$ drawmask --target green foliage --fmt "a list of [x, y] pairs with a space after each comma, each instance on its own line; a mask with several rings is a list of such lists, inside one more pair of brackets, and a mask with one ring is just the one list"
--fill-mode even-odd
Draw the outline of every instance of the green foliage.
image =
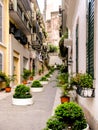
[[35, 80], [35, 82], [34, 80], [31, 86], [32, 87], [43, 87], [39, 80]]
[[0, 80], [2, 81], [6, 81], [6, 77], [7, 77], [5, 73], [1, 71], [0, 72]]
[[57, 46], [51, 45], [49, 45], [48, 48], [49, 48], [49, 52], [52, 53], [59, 51], [58, 50]]
[[63, 84], [68, 83], [68, 75], [69, 77], [68, 73], [60, 73], [57, 78], [58, 79], [58, 83], [62, 85]]
[[87, 74], [78, 74], [80, 73], [77, 74], [71, 78], [71, 83], [70, 81], [71, 85], [81, 86], [79, 87], [88, 88], [92, 88], [93, 86], [93, 79], [91, 75], [86, 73]]
[[23, 72], [22, 76], [24, 80], [25, 78], [27, 80], [31, 74], [31, 71], [26, 69], [24, 69]]
[[55, 116], [53, 116], [48, 119], [46, 128], [53, 130], [61, 130], [65, 127], [63, 122], [60, 122], [58, 118]]
[[45, 75], [46, 78], [49, 78], [50, 76], [49, 72], [48, 74]]
[[45, 77], [47, 76], [43, 76], [40, 80], [41, 81], [47, 81], [49, 80]]
[[92, 88], [93, 86], [93, 79], [91, 75], [87, 74], [83, 74], [82, 76], [81, 74], [80, 81], [80, 86], [86, 88]]
[[8, 75], [10, 76], [6, 76], [6, 85], [7, 87], [10, 86], [10, 82], [13, 81], [17, 80], [16, 79], [16, 75], [10, 75], [12, 76]]
[[60, 121], [65, 123], [67, 126], [71, 126], [72, 130], [80, 130], [81, 128], [81, 130], [85, 128], [87, 123], [83, 112], [80, 106], [77, 104], [73, 102], [70, 102], [68, 103], [61, 104], [56, 108], [55, 113], [55, 114]]
[[30, 87], [29, 87], [25, 85], [21, 84], [17, 86], [16, 86], [15, 90], [15, 94], [12, 96], [15, 98], [31, 98], [32, 96], [30, 93]]

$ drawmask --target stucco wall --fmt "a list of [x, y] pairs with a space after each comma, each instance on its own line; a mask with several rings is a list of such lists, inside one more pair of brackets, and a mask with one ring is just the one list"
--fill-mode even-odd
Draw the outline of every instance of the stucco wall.
[[[78, 103], [82, 106], [86, 115], [87, 120], [92, 130], [98, 130], [98, 86], [97, 88], [98, 84], [98, 63], [97, 65], [98, 60], [97, 55], [98, 57], [98, 44], [97, 46], [98, 38], [98, 15], [97, 10], [98, 4], [97, 0], [95, 0], [95, 25], [94, 29], [95, 27], [94, 42], [94, 58], [95, 56], [94, 60], [95, 64], [94, 63], [95, 75], [95, 80], [94, 84], [95, 90], [95, 98], [83, 98], [79, 96], [77, 96]], [[75, 52], [76, 46], [75, 47], [76, 39], [76, 31], [75, 33], [76, 27], [77, 22], [79, 25], [79, 42], [78, 40], [79, 44], [79, 72], [84, 72], [82, 73], [86, 72], [86, 1], [84, 0], [80, 1], [78, 5], [77, 10], [74, 16], [75, 16], [73, 23], [73, 31], [72, 29], [73, 35], [73, 62], [74, 60], [73, 65], [73, 72], [77, 71], [76, 70], [76, 61], [75, 63], [76, 55], [76, 50]]]

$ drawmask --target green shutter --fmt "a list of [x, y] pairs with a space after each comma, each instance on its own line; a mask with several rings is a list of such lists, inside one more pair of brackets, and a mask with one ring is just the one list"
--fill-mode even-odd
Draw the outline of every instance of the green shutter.
[[77, 23], [76, 30], [76, 73], [78, 73], [78, 25]]
[[94, 78], [94, 0], [91, 0], [89, 3], [89, 7], [88, 11], [89, 9], [88, 20], [88, 36], [87, 49], [86, 47], [87, 53], [87, 72], [93, 76]]

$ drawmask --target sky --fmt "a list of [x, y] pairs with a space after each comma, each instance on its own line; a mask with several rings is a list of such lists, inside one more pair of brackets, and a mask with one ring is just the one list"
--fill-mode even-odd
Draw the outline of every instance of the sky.
[[[53, 5], [53, 11], [57, 11], [59, 7], [60, 3], [61, 5], [61, 0], [47, 0], [47, 4], [51, 4], [52, 1]], [[44, 5], [44, 0], [37, 0], [41, 11], [41, 13], [43, 13]]]

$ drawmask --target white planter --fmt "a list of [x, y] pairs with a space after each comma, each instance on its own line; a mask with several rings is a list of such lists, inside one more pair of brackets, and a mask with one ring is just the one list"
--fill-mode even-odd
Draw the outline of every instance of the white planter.
[[12, 98], [12, 104], [15, 105], [29, 105], [33, 104], [33, 98], [26, 98], [22, 99], [16, 98]]
[[50, 80], [50, 78], [46, 78], [48, 79], [49, 82]]
[[89, 125], [87, 123], [87, 127], [84, 129], [82, 130], [89, 130]]
[[48, 81], [41, 81], [39, 82], [43, 85], [48, 84]]
[[32, 87], [31, 86], [31, 91], [34, 92], [42, 92], [43, 91], [43, 87], [37, 87], [39, 88], [35, 87], [36, 88]]

